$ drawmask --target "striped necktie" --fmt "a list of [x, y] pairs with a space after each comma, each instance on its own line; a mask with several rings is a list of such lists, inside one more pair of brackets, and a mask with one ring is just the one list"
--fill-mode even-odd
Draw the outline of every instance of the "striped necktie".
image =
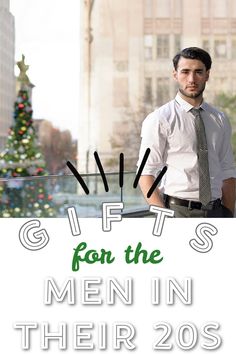
[[191, 111], [195, 117], [195, 126], [197, 141], [198, 167], [199, 165], [199, 199], [202, 204], [206, 206], [211, 200], [211, 195], [210, 176], [209, 172], [208, 153], [207, 143], [204, 123], [201, 116], [200, 112], [201, 108], [200, 109], [192, 108]]

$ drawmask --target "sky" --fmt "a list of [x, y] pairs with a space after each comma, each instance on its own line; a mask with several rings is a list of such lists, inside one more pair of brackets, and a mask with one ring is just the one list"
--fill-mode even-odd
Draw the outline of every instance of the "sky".
[[[31, 81], [35, 86], [33, 90], [33, 98], [32, 102], [35, 119], [40, 118], [50, 120], [54, 126], [64, 130], [68, 129], [71, 131], [73, 138], [77, 138], [79, 114], [79, 52], [80, 24], [79, 5], [81, 0], [10, 0], [10, 10], [15, 18], [15, 57], [16, 61], [21, 60], [22, 53], [24, 54], [26, 64], [30, 66], [27, 73]], [[15, 71], [16, 75], [20, 74], [17, 65]]]

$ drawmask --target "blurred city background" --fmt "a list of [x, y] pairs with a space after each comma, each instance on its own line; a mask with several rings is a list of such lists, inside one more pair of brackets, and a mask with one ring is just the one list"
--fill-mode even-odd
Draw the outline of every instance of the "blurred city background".
[[[60, 0], [0, 0], [0, 154], [0, 195], [1, 201], [0, 216], [10, 217], [35, 216], [65, 216], [67, 206], [75, 205], [80, 216], [100, 216], [102, 201], [124, 201], [126, 213], [132, 215], [146, 209], [146, 205], [138, 189], [133, 188], [140, 138], [141, 123], [148, 113], [175, 96], [177, 87], [172, 79], [172, 58], [177, 51], [187, 46], [198, 46], [208, 50], [214, 60], [205, 95], [206, 100], [226, 112], [231, 120], [233, 131], [232, 140], [235, 156], [236, 154], [236, 2], [232, 0], [197, 0], [190, 3], [186, 0], [71, 0], [67, 2]], [[79, 170], [89, 188], [89, 196], [85, 194], [66, 165], [68, 160]], [[94, 151], [98, 153], [109, 183], [109, 192], [105, 192], [103, 183], [94, 156]], [[125, 183], [122, 189], [119, 185], [119, 154], [124, 153]]]

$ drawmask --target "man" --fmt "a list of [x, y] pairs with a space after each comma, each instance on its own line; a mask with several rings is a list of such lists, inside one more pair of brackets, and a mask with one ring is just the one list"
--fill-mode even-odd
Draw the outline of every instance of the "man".
[[[203, 98], [203, 93], [208, 80], [212, 61], [210, 55], [205, 51], [195, 46], [181, 50], [173, 59], [174, 68], [173, 73], [174, 80], [178, 83], [179, 89], [175, 99], [162, 106], [147, 116], [143, 123], [141, 136], [142, 136], [138, 166], [140, 164], [147, 148], [151, 149], [147, 162], [143, 170], [140, 180], [140, 187], [149, 204], [171, 209], [175, 211], [175, 217], [233, 217], [235, 201], [235, 185], [236, 171], [234, 165], [232, 150], [230, 143], [231, 131], [230, 123], [223, 113], [205, 102]], [[153, 194], [147, 199], [147, 194], [159, 172], [166, 165], [167, 171], [162, 180], [160, 188], [156, 188]]]

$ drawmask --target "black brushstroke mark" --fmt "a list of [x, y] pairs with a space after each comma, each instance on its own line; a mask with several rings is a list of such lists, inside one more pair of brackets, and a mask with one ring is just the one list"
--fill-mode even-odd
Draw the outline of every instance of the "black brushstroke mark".
[[133, 184], [133, 188], [137, 188], [138, 183], [141, 176], [143, 170], [146, 163], [151, 150], [149, 149], [151, 148], [147, 148], [141, 163], [137, 173]]
[[105, 190], [107, 193], [109, 190], [109, 189], [105, 173], [104, 172], [100, 159], [97, 152], [95, 150], [94, 154], [95, 160], [97, 164], [100, 174], [102, 178]]
[[157, 186], [166, 172], [167, 170], [167, 166], [164, 166], [160, 173], [158, 175], [156, 179], [153, 183], [147, 194], [147, 198], [150, 198], [154, 191]]
[[68, 160], [66, 164], [76, 178], [80, 184], [86, 194], [89, 194], [89, 190], [82, 177], [77, 170], [70, 161], [69, 162]]
[[124, 183], [124, 154], [122, 153], [120, 153], [120, 157], [119, 172], [119, 184], [120, 188], [122, 188]]

